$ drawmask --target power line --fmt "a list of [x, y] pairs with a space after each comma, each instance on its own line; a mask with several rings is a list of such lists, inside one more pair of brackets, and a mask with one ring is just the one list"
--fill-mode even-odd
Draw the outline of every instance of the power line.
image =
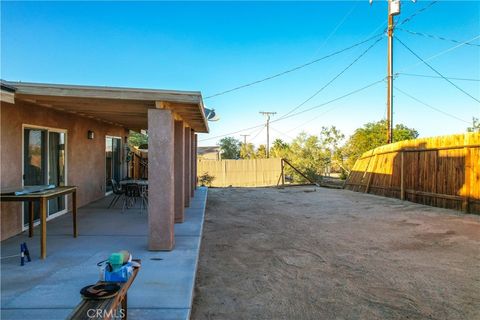
[[294, 138], [287, 134], [287, 133], [280, 131], [279, 130], [274, 128], [271, 126], [270, 128], [274, 131], [282, 135], [283, 135], [288, 138], [293, 140]]
[[400, 30], [409, 33], [413, 35], [417, 35], [434, 39], [452, 42], [455, 43], [462, 43], [466, 45], [475, 46], [480, 47], [480, 44], [478, 44], [467, 42], [463, 43], [462, 41], [457, 40], [429, 34], [413, 31], [412, 31], [397, 27], [397, 30]]
[[465, 94], [471, 98], [479, 103], [480, 103], [480, 100], [476, 98], [461, 88], [444, 76], [429, 64], [419, 56], [411, 49], [397, 37], [395, 37], [397, 41], [401, 44], [411, 53], [421, 61], [433, 71], [440, 76], [446, 81]]
[[323, 103], [299, 112], [290, 115], [280, 119], [281, 118], [271, 121], [271, 123], [275, 122], [289, 118], [299, 115], [324, 106], [342, 99], [357, 93], [365, 90], [385, 80], [385, 78], [382, 78], [382, 79], [371, 83], [365, 86], [338, 97]]
[[313, 118], [312, 118], [305, 122], [293, 128], [288, 130], [287, 132], [289, 133], [303, 127], [308, 124], [316, 120], [327, 113], [341, 106], [338, 105], [326, 110]]
[[[381, 78], [383, 79], [378, 80], [360, 88], [349, 92], [343, 95], [330, 100], [321, 104], [317, 105], [305, 110], [292, 114], [280, 119], [280, 118], [273, 120], [269, 123], [273, 123], [305, 113], [310, 111], [324, 106], [337, 101], [365, 90], [385, 80], [385, 78]], [[220, 138], [232, 135], [249, 130], [250, 130], [266, 126], [262, 124], [246, 128], [225, 134], [212, 137], [207, 138], [199, 141], [206, 141]]]
[[287, 116], [295, 111], [304, 105], [316, 96], [327, 87], [343, 74], [359, 60], [370, 50], [378, 43], [384, 38], [379, 38], [356, 58], [346, 67], [323, 86], [312, 95], [294, 108], [292, 109], [283, 116], [282, 116], [278, 119], [281, 119], [286, 116]]
[[210, 140], [224, 137], [229, 136], [243, 132], [254, 129], [255, 129], [266, 126], [264, 124], [260, 124], [258, 125], [246, 128], [236, 131], [225, 134], [212, 137], [210, 137], [205, 139], [199, 140], [202, 141], [206, 141]]
[[420, 14], [430, 8], [439, 1], [437, 0], [438, 1], [433, 1], [429, 3], [429, 4], [422, 8], [421, 8], [400, 22], [395, 25], [397, 25], [399, 26], [409, 22], [410, 21], [416, 16]]
[[456, 116], [452, 114], [446, 112], [438, 108], [432, 106], [424, 102], [413, 96], [402, 90], [396, 86], [394, 86], [395, 89], [408, 97], [427, 107], [445, 115], [460, 121], [470, 124], [472, 122], [467, 121]]
[[[335, 109], [340, 107], [340, 105], [338, 105], [326, 110], [313, 118], [312, 118], [301, 124], [293, 128], [288, 130], [287, 133], [289, 133], [299, 128], [303, 127], [308, 124], [316, 120], [327, 113]], [[376, 82], [375, 84], [381, 82], [385, 80], [383, 79], [381, 80]]]
[[[422, 60], [426, 61], [429, 61], [440, 56], [456, 49], [468, 43], [480, 38], [480, 35], [478, 35], [472, 38], [457, 45], [446, 49], [425, 59]], [[418, 62], [408, 67], [404, 68], [400, 71], [400, 73], [404, 70], [406, 70], [416, 66], [422, 63], [421, 61]]]
[[[404, 73], [398, 72], [400, 73], [395, 73], [395, 76], [401, 75], [402, 76], [412, 76], [417, 77], [432, 78], [443, 79], [443, 78], [439, 76], [430, 75], [416, 74], [408, 73]], [[480, 79], [467, 78], [449, 77], [444, 77], [451, 80], [463, 81], [467, 81], [480, 82]]]
[[254, 135], [252, 139], [249, 140], [252, 141], [256, 139], [263, 131], [265, 129], [265, 125], [262, 125], [261, 129]]
[[360, 2], [358, 0], [357, 2], [350, 10], [334, 28], [327, 37], [322, 43], [319, 48], [315, 51], [314, 56], [321, 50], [330, 39], [337, 31], [343, 24], [346, 20], [356, 8]]
[[370, 41], [378, 37], [380, 34], [371, 37], [367, 39], [354, 44], [319, 58], [315, 59], [311, 61], [295, 67], [262, 79], [258, 80], [242, 85], [235, 87], [231, 89], [220, 92], [203, 98], [204, 100], [219, 96], [228, 93], [248, 87], [266, 81], [279, 77], [284, 75], [298, 70], [311, 65], [318, 62], [339, 54], [361, 45], [362, 44]]

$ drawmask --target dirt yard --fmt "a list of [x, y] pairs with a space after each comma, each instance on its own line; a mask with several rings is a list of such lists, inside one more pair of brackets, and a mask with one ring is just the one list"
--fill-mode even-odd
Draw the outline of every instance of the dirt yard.
[[480, 216], [462, 214], [454, 211], [424, 206], [408, 202], [341, 190], [307, 187], [297, 187], [288, 189], [260, 188], [209, 189], [207, 208], [192, 319], [480, 319]]

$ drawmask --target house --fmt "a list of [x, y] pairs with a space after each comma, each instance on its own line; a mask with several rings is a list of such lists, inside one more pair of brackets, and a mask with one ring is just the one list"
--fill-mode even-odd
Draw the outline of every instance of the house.
[[220, 147], [216, 146], [208, 146], [204, 147], [198, 147], [197, 150], [198, 159], [201, 160], [221, 160]]
[[[183, 221], [184, 207], [188, 206], [195, 187], [197, 133], [208, 133], [209, 129], [205, 116], [202, 95], [198, 92], [91, 86], [82, 86], [2, 81], [1, 86], [1, 188], [51, 184], [77, 186], [78, 206], [86, 205], [111, 193], [110, 179], [119, 180], [127, 176], [126, 142], [130, 131], [148, 130], [149, 170], [148, 244], [149, 250], [170, 250], [174, 248], [174, 223]], [[1, 202], [1, 240], [9, 238], [25, 230], [27, 226], [26, 211], [23, 205], [17, 202]], [[48, 221], [69, 211], [69, 195], [48, 201]]]

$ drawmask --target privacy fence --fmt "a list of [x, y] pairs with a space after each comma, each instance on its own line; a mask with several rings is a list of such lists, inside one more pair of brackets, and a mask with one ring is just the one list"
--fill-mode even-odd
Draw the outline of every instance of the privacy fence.
[[141, 150], [133, 148], [129, 155], [128, 176], [134, 179], [148, 179], [148, 152], [145, 150]]
[[404, 141], [383, 146], [364, 153], [357, 161], [345, 184], [345, 188], [350, 190], [397, 198], [423, 204], [460, 210], [473, 213], [480, 213], [480, 133], [467, 133], [469, 134], [444, 136]]
[[232, 160], [198, 160], [197, 172], [199, 177], [203, 175], [207, 174], [213, 178], [211, 185], [213, 187], [249, 187], [272, 186], [276, 185], [282, 173], [282, 160], [279, 158], [271, 159]]

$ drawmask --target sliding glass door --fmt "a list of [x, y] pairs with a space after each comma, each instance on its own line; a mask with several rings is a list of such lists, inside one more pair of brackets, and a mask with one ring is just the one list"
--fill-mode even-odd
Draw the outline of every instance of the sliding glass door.
[[106, 191], [107, 193], [112, 191], [112, 187], [111, 182], [112, 179], [119, 181], [121, 177], [121, 138], [107, 136], [106, 139]]
[[[49, 166], [49, 183], [58, 186], [65, 186], [65, 167], [66, 163], [65, 146], [65, 133], [61, 132], [49, 132], [48, 154]], [[65, 202], [65, 195], [57, 198], [49, 200], [49, 214], [53, 214], [62, 211], [66, 209]]]
[[[52, 184], [56, 186], [64, 186], [66, 182], [66, 133], [63, 131], [40, 128], [34, 128], [24, 127], [24, 149], [23, 186], [34, 186]], [[48, 216], [62, 213], [66, 211], [66, 204], [65, 195], [48, 201]], [[24, 209], [24, 226], [28, 226], [28, 208], [25, 204]], [[36, 221], [39, 217], [39, 205], [35, 201], [34, 218]]]
[[[45, 185], [47, 180], [47, 160], [46, 162], [47, 153], [46, 144], [47, 146], [46, 135], [46, 130], [24, 128], [24, 152], [23, 185], [26, 186]], [[28, 204], [25, 203], [23, 212], [24, 218], [23, 220], [24, 226], [28, 226]], [[35, 221], [39, 219], [39, 206], [38, 202], [34, 202], [34, 219]]]

